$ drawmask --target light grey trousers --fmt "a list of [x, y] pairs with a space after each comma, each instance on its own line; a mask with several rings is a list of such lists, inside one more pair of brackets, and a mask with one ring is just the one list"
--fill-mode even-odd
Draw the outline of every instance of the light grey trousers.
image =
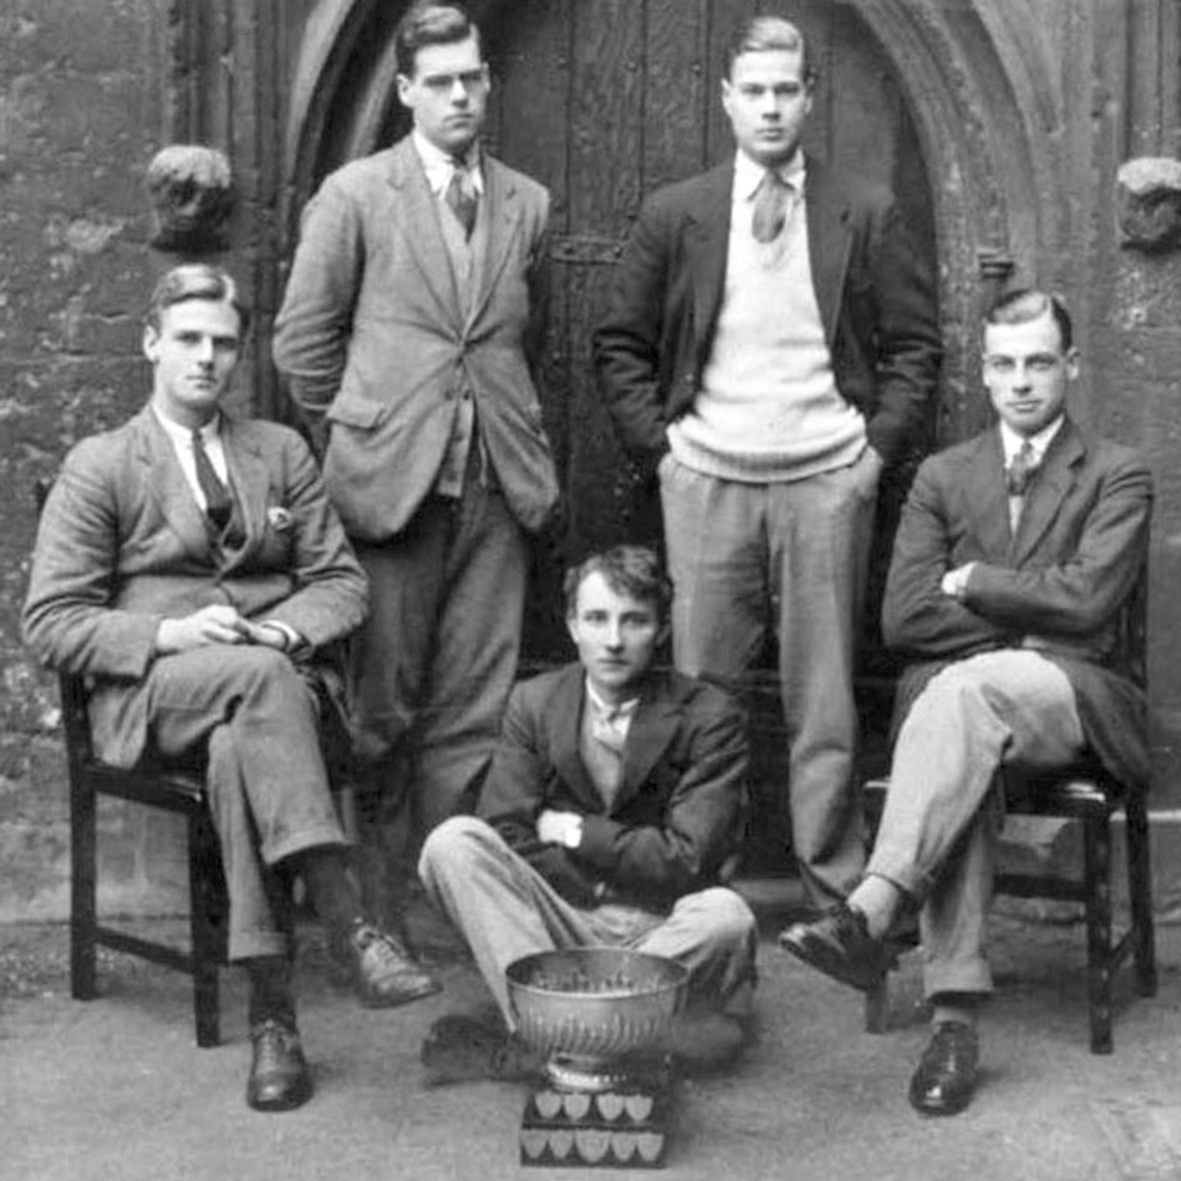
[[902, 726], [893, 753], [890, 785], [878, 833], [866, 872], [891, 881], [922, 906], [920, 917], [926, 994], [989, 992], [993, 985], [987, 959], [987, 913], [991, 898], [994, 842], [1003, 816], [1003, 801], [995, 789], [996, 772], [1003, 764], [1037, 770], [1069, 763], [1083, 752], [1084, 739], [1073, 690], [1064, 671], [1032, 649], [1012, 649], [981, 654], [952, 664], [933, 677], [915, 701]]
[[263, 646], [213, 645], [155, 660], [143, 685], [155, 748], [168, 758], [208, 747], [207, 791], [214, 825], [220, 840], [230, 906], [228, 955], [231, 960], [286, 954], [290, 940], [277, 915], [279, 892], [286, 887], [276, 879], [272, 868], [293, 854], [320, 847], [344, 846], [348, 843], [337, 817], [319, 743], [319, 712], [314, 693], [285, 655]]
[[867, 450], [855, 464], [797, 481], [750, 484], [703, 475], [667, 456], [660, 465], [661, 491], [670, 573], [676, 589], [672, 615], [675, 664], [681, 671], [735, 687], [762, 651], [769, 628], [777, 638], [780, 694], [789, 750], [789, 783], [785, 786], [794, 854], [811, 901], [822, 906], [844, 897], [857, 881], [865, 864], [865, 840], [859, 787], [854, 774], [859, 728], [854, 698], [855, 655], [862, 615], [880, 461]]
[[505, 968], [519, 957], [551, 949], [587, 946], [621, 946], [675, 960], [689, 968], [690, 1004], [721, 1008], [740, 986], [754, 982], [757, 924], [746, 902], [729, 888], [715, 887], [681, 897], [667, 915], [611, 904], [583, 910], [568, 903], [483, 820], [460, 815], [443, 823], [429, 835], [421, 853], [419, 873], [430, 897], [447, 913], [470, 947], [484, 979], [511, 1029], [516, 1025], [505, 983]]

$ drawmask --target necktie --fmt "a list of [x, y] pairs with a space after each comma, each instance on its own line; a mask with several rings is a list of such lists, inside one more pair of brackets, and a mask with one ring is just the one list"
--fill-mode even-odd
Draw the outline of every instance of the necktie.
[[1025, 440], [1011, 462], [1006, 472], [1006, 483], [1008, 495], [1016, 497], [1024, 497], [1030, 480], [1037, 468], [1035, 453], [1029, 441]]
[[757, 242], [766, 243], [774, 241], [782, 231], [786, 222], [788, 201], [793, 189], [780, 175], [777, 170], [767, 169], [755, 194], [752, 222], [752, 233]]
[[219, 532], [223, 530], [229, 521], [232, 511], [233, 503], [229, 491], [218, 475], [206, 451], [203, 439], [199, 430], [193, 430], [192, 436], [195, 465], [198, 483], [206, 500], [206, 513], [210, 521]]
[[446, 201], [463, 229], [466, 238], [470, 239], [476, 221], [478, 199], [470, 176], [464, 164], [456, 163], [446, 193]]

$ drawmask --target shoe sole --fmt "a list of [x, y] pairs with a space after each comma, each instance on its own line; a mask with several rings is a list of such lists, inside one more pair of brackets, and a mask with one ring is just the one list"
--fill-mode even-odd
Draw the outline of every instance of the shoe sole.
[[842, 953], [825, 941], [813, 937], [806, 931], [797, 937], [790, 930], [779, 935], [778, 943], [781, 948], [802, 962], [841, 983], [862, 992], [870, 991], [877, 983], [886, 969], [884, 962], [881, 970], [863, 972], [856, 969]]
[[361, 995], [360, 1000], [363, 1007], [371, 1009], [391, 1008], [398, 1007], [435, 995], [443, 991], [443, 985], [436, 981], [415, 991], [401, 992], [396, 995], [374, 996], [370, 994]]
[[294, 1090], [288, 1095], [279, 1100], [273, 1100], [265, 1102], [253, 1100], [247, 1095], [247, 1104], [251, 1109], [265, 1113], [277, 1113], [293, 1110], [306, 1104], [313, 1097], [314, 1089], [310, 1079], [305, 1078], [300, 1086]]

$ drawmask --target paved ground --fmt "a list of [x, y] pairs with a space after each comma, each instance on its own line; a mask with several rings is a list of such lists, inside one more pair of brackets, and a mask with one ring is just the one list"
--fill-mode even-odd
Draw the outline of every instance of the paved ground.
[[[542, 1181], [579, 1172], [519, 1166], [516, 1136], [524, 1093], [515, 1086], [489, 1083], [429, 1091], [422, 1084], [417, 1051], [429, 1021], [480, 990], [470, 964], [439, 952], [448, 993], [400, 1011], [367, 1012], [326, 986], [316, 932], [307, 931], [299, 971], [304, 1041], [315, 1068], [317, 1095], [299, 1113], [265, 1116], [247, 1110], [242, 1097], [247, 1060], [243, 990], [234, 973], [224, 973], [223, 1047], [198, 1051], [193, 1040], [186, 979], [116, 954], [101, 957], [102, 998], [84, 1005], [68, 998], [64, 927], [0, 927], [0, 1178], [24, 1181], [230, 1181], [379, 1178]], [[895, 982], [891, 1033], [875, 1037], [862, 1032], [861, 998], [799, 966], [773, 947], [778, 918], [769, 912], [761, 955], [760, 1038], [738, 1070], [724, 1077], [685, 1081], [678, 1094], [674, 1140], [664, 1173], [668, 1178], [809, 1181], [1175, 1181], [1181, 1177], [1181, 926], [1160, 927], [1161, 990], [1155, 1001], [1134, 1000], [1121, 989], [1113, 1057], [1094, 1057], [1087, 1051], [1082, 927], [1033, 926], [1011, 918], [997, 921], [995, 956], [1001, 990], [985, 1016], [983, 1083], [969, 1112], [950, 1120], [920, 1121], [906, 1104], [905, 1085], [926, 1037], [914, 956]]]

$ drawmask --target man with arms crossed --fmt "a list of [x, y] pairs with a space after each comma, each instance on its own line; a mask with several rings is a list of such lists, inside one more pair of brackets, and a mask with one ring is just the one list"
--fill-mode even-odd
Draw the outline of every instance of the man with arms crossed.
[[366, 584], [305, 445], [296, 433], [275, 423], [234, 419], [219, 410], [241, 352], [246, 319], [231, 276], [216, 267], [186, 264], [163, 275], [153, 295], [142, 345], [154, 371], [150, 403], [123, 427], [85, 440], [69, 452], [42, 514], [23, 621], [27, 643], [49, 665], [94, 679], [89, 708], [96, 755], [114, 766], [131, 767], [147, 756], [204, 763], [209, 804], [221, 844], [229, 897], [229, 958], [244, 965], [250, 980], [249, 1015], [253, 1056], [246, 1101], [261, 1111], [285, 1110], [306, 1102], [313, 1088], [297, 1030], [291, 980], [291, 939], [272, 901], [292, 871], [302, 875], [338, 959], [349, 965], [360, 997], [369, 1006], [401, 1005], [440, 988], [389, 936], [363, 918], [356, 888], [344, 870], [344, 837], [334, 809], [319, 741], [318, 680], [324, 649], [359, 625], [366, 611]]
[[1030, 769], [1061, 767], [1086, 756], [1098, 759], [1120, 782], [1143, 788], [1149, 775], [1145, 702], [1141, 691], [1112, 664], [1117, 653], [1119, 617], [1146, 563], [1152, 495], [1151, 473], [1136, 452], [1083, 431], [1066, 412], [1066, 393], [1080, 366], [1068, 314], [1056, 297], [1026, 289], [1003, 298], [987, 316], [984, 331], [983, 379], [1001, 423], [923, 463], [906, 504], [887, 583], [882, 624], [887, 644], [914, 659], [899, 685], [898, 731], [885, 810], [864, 878], [838, 912], [812, 924], [792, 926], [780, 939], [790, 953], [847, 984], [866, 989], [886, 962], [883, 940], [900, 914], [920, 907], [925, 989], [933, 1007], [933, 1037], [910, 1084], [910, 1102], [922, 1115], [954, 1115], [971, 1100], [977, 1077], [976, 1009], [993, 985], [985, 953], [985, 931], [992, 876], [991, 852], [1000, 811], [995, 775], [1002, 765]]
[[777, 639], [781, 698], [790, 752], [788, 796], [793, 848], [812, 908], [823, 909], [851, 889], [865, 861], [860, 799], [853, 774], [858, 732], [853, 695], [854, 664], [880, 471], [902, 459], [922, 438], [940, 353], [931, 270], [888, 193], [831, 171], [803, 151], [799, 141], [812, 106], [814, 78], [807, 44], [797, 28], [779, 17], [758, 16], [740, 26], [731, 44], [721, 97], [738, 145], [735, 159], [712, 171], [660, 191], [644, 205], [618, 270], [608, 314], [594, 337], [599, 381], [623, 442], [644, 473], [658, 472], [670, 569], [676, 589], [672, 640], [678, 669], [734, 686], [761, 655], [769, 629]]
[[503, 972], [515, 958], [558, 947], [612, 944], [668, 957], [690, 968], [690, 1009], [701, 1011], [681, 1044], [709, 1042], [709, 1053], [726, 1058], [741, 1047], [754, 973], [755, 922], [746, 902], [725, 885], [742, 839], [746, 797], [747, 744], [743, 714], [722, 691], [652, 664], [665, 636], [671, 589], [650, 550], [623, 545], [588, 559], [566, 576], [567, 622], [580, 660], [519, 685], [512, 694], [497, 752], [480, 798], [479, 817], [455, 817], [434, 831], [424, 846], [419, 869], [428, 891], [463, 933], [501, 1013], [493, 1024], [455, 1014], [437, 1021], [423, 1049], [423, 1060], [435, 1082], [469, 1077], [509, 1078], [529, 1066], [509, 1032], [514, 1027]]

